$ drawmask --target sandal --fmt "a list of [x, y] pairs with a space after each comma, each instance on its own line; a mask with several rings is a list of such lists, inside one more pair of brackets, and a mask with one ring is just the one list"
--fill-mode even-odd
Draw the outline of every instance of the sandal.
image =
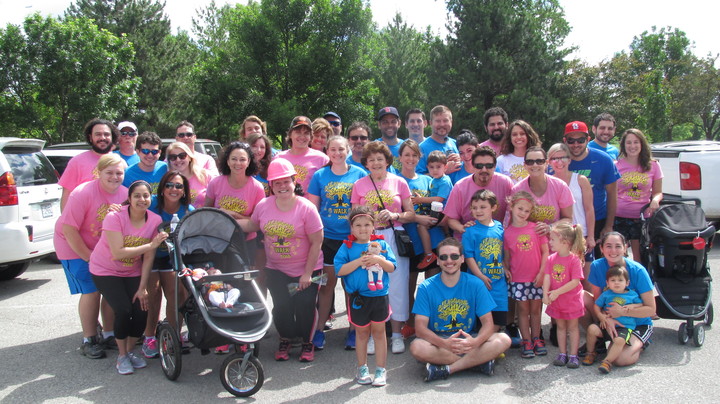
[[598, 368], [599, 372], [603, 374], [607, 374], [611, 372], [612, 367], [611, 363], [605, 360], [604, 360]]
[[598, 355], [598, 353], [594, 351], [592, 352], [587, 352], [582, 362], [583, 365], [588, 366], [593, 365], [597, 359]]
[[558, 366], [566, 366], [566, 365], [568, 361], [567, 355], [564, 353], [560, 353], [553, 362], [553, 365]]

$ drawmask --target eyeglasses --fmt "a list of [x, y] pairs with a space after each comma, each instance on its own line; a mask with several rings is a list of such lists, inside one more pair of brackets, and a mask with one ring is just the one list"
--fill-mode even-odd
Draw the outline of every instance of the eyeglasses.
[[195, 133], [191, 132], [185, 132], [183, 133], [178, 133], [177, 132], [176, 137], [180, 138], [191, 137], [195, 136]]
[[328, 121], [329, 124], [334, 127], [339, 127], [341, 124], [341, 122], [339, 121]]
[[135, 137], [137, 134], [137, 132], [135, 131], [123, 131], [119, 133], [121, 133], [121, 136], [131, 137]]
[[367, 136], [361, 136], [355, 135], [353, 136], [349, 136], [350, 140], [354, 141], [363, 140], [368, 140], [369, 137]]
[[571, 138], [565, 137], [565, 143], [571, 145], [576, 143], [583, 144], [587, 141], [587, 138], [585, 137], [575, 138]]
[[480, 163], [475, 163], [477, 164], [473, 164], [473, 167], [478, 170], [485, 168], [486, 169], [491, 169], [495, 167], [495, 164], [493, 163], [484, 163], [486, 164]]
[[541, 165], [546, 163], [546, 159], [542, 158], [544, 159], [526, 159], [525, 158], [524, 163], [529, 166], [536, 165]]
[[566, 162], [570, 159], [568, 158], [570, 157], [564, 156], [560, 157], [554, 157], [549, 159], [551, 163], [552, 162]]
[[159, 154], [160, 152], [160, 150], [156, 149], [141, 149], [140, 151], [144, 154], [146, 155], [151, 154], [154, 156]]
[[168, 154], [168, 156], [167, 156], [169, 161], [174, 161], [178, 159], [179, 158], [180, 160], [184, 160], [187, 158], [188, 154], [184, 152], [182, 152], [178, 154]]
[[438, 256], [438, 259], [442, 261], [445, 261], [449, 259], [456, 261], [460, 259], [461, 255], [459, 254], [442, 254]]
[[166, 184], [165, 182], [165, 189], [170, 189], [174, 188], [178, 190], [182, 189], [184, 188], [184, 184], [180, 183], [167, 182]]

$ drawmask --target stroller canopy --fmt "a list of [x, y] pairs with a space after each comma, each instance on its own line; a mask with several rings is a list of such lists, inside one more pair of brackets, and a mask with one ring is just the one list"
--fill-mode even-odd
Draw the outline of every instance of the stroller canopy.
[[245, 238], [244, 233], [235, 220], [227, 214], [215, 208], [201, 208], [186, 215], [181, 221], [177, 229], [177, 241], [182, 255], [202, 252], [206, 254], [213, 253], [224, 254], [231, 245], [245, 258], [246, 257]]
[[668, 230], [675, 234], [692, 233], [703, 232], [709, 227], [704, 212], [701, 207], [695, 205], [683, 204], [675, 204], [661, 207], [651, 218], [651, 234], [659, 230], [662, 234], [664, 230]]

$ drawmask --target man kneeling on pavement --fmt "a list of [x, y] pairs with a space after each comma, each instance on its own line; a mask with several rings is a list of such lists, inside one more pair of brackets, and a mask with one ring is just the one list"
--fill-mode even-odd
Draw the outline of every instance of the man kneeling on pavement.
[[[494, 359], [510, 347], [511, 341], [506, 333], [496, 333], [491, 312], [495, 307], [493, 299], [483, 282], [478, 278], [469, 273], [461, 272], [461, 266], [464, 261], [462, 244], [454, 238], [446, 238], [437, 247], [439, 265], [441, 273], [426, 280], [419, 286], [413, 310], [417, 337], [410, 346], [410, 352], [417, 360], [427, 363], [425, 381], [445, 379], [451, 374], [467, 369], [476, 370], [489, 376], [493, 374], [494, 366]], [[480, 328], [477, 334], [473, 333], [479, 318]]]

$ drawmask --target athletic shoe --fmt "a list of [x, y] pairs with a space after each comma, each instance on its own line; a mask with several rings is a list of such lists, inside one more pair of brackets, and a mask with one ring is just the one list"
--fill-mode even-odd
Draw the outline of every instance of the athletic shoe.
[[558, 366], [566, 366], [567, 362], [568, 364], [568, 359], [566, 354], [562, 353], [560, 353], [553, 362], [553, 365]]
[[527, 339], [523, 339], [521, 343], [521, 357], [524, 358], [534, 358], [535, 356], [534, 348], [532, 343], [528, 340]]
[[545, 341], [540, 338], [536, 337], [532, 339], [533, 343], [533, 347], [535, 355], [539, 356], [543, 356], [547, 355], [547, 349], [545, 345]]
[[152, 358], [156, 358], [159, 354], [158, 346], [157, 341], [155, 337], [145, 337], [142, 347], [142, 352], [145, 357], [149, 359]]
[[414, 336], [416, 331], [414, 327], [413, 327], [406, 324], [402, 327], [401, 332], [402, 336], [406, 339], [408, 339], [413, 336]]
[[519, 329], [515, 323], [510, 323], [505, 328], [505, 332], [511, 339], [511, 348], [516, 348], [521, 347], [522, 340]]
[[394, 337], [392, 338], [391, 339], [391, 350], [393, 354], [400, 354], [405, 352], [405, 346], [404, 341], [402, 337]]
[[127, 355], [134, 369], [139, 369], [144, 368], [147, 366], [147, 362], [145, 360], [141, 355], [137, 354], [134, 352], [129, 352]]
[[609, 374], [612, 368], [612, 365], [608, 362], [604, 360], [598, 368], [599, 372], [603, 374]]
[[347, 335], [346, 337], [345, 344], [345, 350], [355, 350], [356, 342], [356, 334], [355, 330], [350, 330]]
[[437, 260], [437, 257], [433, 252], [426, 254], [425, 255], [420, 263], [418, 264], [417, 269], [422, 270], [424, 270]]
[[324, 330], [329, 330], [333, 328], [335, 318], [333, 314], [330, 314], [327, 321], [326, 321], [324, 326]]
[[191, 345], [189, 341], [189, 339], [188, 332], [182, 332], [181, 335], [181, 348], [182, 354], [188, 354], [190, 353]]
[[104, 358], [106, 354], [99, 342], [97, 335], [89, 338], [88, 342], [82, 342], [80, 349], [81, 354], [89, 358], [93, 359], [97, 359]]
[[579, 368], [579, 359], [577, 355], [570, 355], [566, 366], [569, 368], [574, 369]]
[[377, 368], [375, 372], [375, 376], [373, 382], [372, 381], [372, 386], [377, 387], [381, 387], [386, 385], [387, 383], [386, 376], [387, 372], [385, 368]]
[[494, 372], [495, 360], [491, 360], [487, 362], [477, 366], [477, 371], [488, 376], [493, 376]]
[[323, 350], [324, 348], [325, 340], [326, 338], [324, 332], [321, 330], [316, 330], [313, 337], [312, 342], [316, 350]]
[[301, 354], [299, 360], [302, 362], [310, 362], [314, 361], [314, 347], [312, 343], [303, 343], [302, 345], [302, 349]]
[[371, 383], [372, 383], [372, 379], [370, 375], [369, 370], [367, 365], [365, 365], [358, 367], [358, 369], [356, 379], [359, 384], [363, 385], [367, 385]]
[[290, 341], [287, 339], [281, 339], [280, 341], [278, 350], [275, 353], [275, 360], [278, 361], [285, 361], [289, 360]]
[[116, 368], [119, 374], [126, 375], [134, 373], [134, 368], [132, 364], [128, 355], [124, 355], [118, 357], [116, 364]]
[[596, 352], [587, 352], [582, 362], [582, 364], [586, 366], [590, 366], [594, 364], [597, 359], [598, 355]]
[[367, 354], [370, 355], [374, 355], [375, 353], [375, 344], [374, 340], [372, 336], [370, 336], [368, 340], [367, 347]]
[[103, 337], [101, 344], [104, 349], [111, 349], [116, 350], [118, 349], [116, 340], [114, 336], [115, 335], [104, 338]]
[[215, 350], [215, 354], [226, 354], [230, 352], [230, 345], [228, 344], [229, 345], [224, 345], [216, 347]]
[[449, 375], [449, 366], [445, 365], [434, 365], [428, 363], [426, 366], [426, 374], [424, 378], [424, 382], [429, 382], [435, 380], [443, 379], [447, 379]]

